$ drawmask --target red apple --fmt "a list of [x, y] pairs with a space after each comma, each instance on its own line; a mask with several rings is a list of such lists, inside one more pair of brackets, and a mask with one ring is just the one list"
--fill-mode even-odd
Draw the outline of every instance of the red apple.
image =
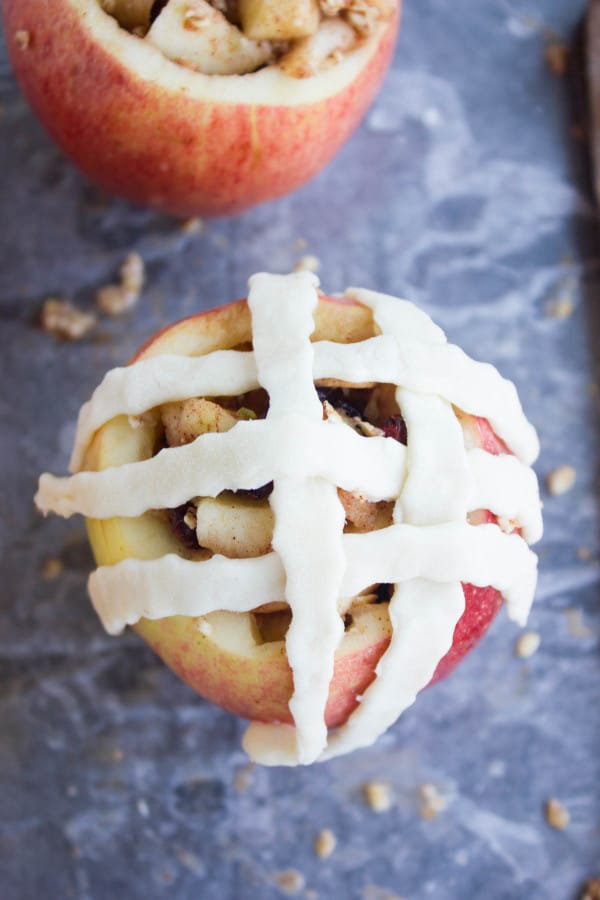
[[[204, 697], [231, 712], [253, 720], [290, 722], [288, 703], [292, 690], [292, 678], [285, 653], [284, 628], [278, 628], [276, 612], [271, 617], [222, 612], [199, 619], [177, 616], [154, 621], [142, 619], [135, 629], [179, 676]], [[344, 722], [374, 677], [375, 666], [390, 641], [391, 630], [386, 603], [353, 606], [351, 623], [337, 652], [326, 715], [327, 724], [332, 728]], [[140, 359], [166, 353], [198, 355], [217, 349], [227, 349], [251, 340], [251, 323], [246, 301], [240, 301], [184, 320], [161, 331], [148, 341], [133, 359]], [[151, 559], [167, 552], [186, 552], [167, 522], [151, 513], [136, 519], [87, 520], [89, 535], [98, 565], [111, 564], [129, 556]], [[95, 470], [152, 455], [156, 437], [151, 428], [132, 428], [124, 416], [110, 422], [97, 433], [88, 450], [83, 468]], [[464, 584], [466, 610], [457, 624], [452, 648], [439, 663], [432, 682], [444, 677], [484, 634], [502, 603], [502, 596], [492, 588]], [[365, 307], [346, 301], [323, 297], [316, 310], [314, 339], [349, 342], [367, 338], [373, 335], [371, 314]], [[487, 421], [460, 413], [468, 443], [495, 453], [506, 451]], [[475, 521], [495, 521], [490, 512], [480, 510]]]
[[334, 66], [310, 78], [293, 78], [274, 65], [246, 75], [204, 75], [166, 58], [156, 47], [125, 30], [93, 0], [3, 0], [6, 39], [13, 69], [32, 107], [54, 139], [94, 182], [131, 200], [182, 216], [230, 214], [288, 193], [315, 175], [333, 156], [357, 126], [381, 84], [392, 53], [400, 11]]

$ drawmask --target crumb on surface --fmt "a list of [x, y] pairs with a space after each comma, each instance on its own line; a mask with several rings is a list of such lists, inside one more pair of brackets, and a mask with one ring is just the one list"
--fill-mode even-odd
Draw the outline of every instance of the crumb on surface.
[[545, 307], [545, 312], [548, 317], [563, 320], [569, 318], [573, 313], [575, 308], [573, 301], [569, 296], [563, 295], [548, 302]]
[[576, 553], [579, 560], [584, 561], [588, 561], [591, 557], [591, 551], [589, 547], [583, 545], [578, 547]]
[[180, 847], [176, 852], [176, 857], [179, 863], [185, 868], [198, 875], [205, 875], [205, 867], [201, 859], [194, 853], [189, 850]]
[[581, 609], [576, 607], [569, 607], [564, 612], [567, 622], [567, 631], [573, 636], [579, 638], [585, 638], [593, 636], [594, 634], [593, 630], [584, 623]]
[[544, 54], [545, 61], [548, 68], [554, 75], [561, 76], [566, 74], [568, 67], [570, 51], [567, 46], [557, 41], [553, 41], [546, 46]]
[[49, 557], [44, 561], [41, 572], [43, 580], [53, 580], [63, 571], [63, 565], [60, 559], [53, 557]]
[[546, 482], [549, 493], [554, 496], [559, 496], [565, 494], [573, 488], [576, 478], [576, 471], [573, 466], [565, 464], [560, 466], [548, 474]]
[[305, 878], [298, 870], [291, 868], [274, 873], [272, 880], [280, 889], [284, 893], [291, 896], [298, 894], [305, 888]]
[[64, 339], [74, 341], [81, 339], [91, 332], [96, 325], [97, 320], [95, 315], [83, 312], [67, 300], [58, 298], [48, 298], [42, 305], [40, 317], [40, 324], [43, 331]]
[[145, 268], [143, 260], [138, 253], [132, 252], [127, 255], [121, 266], [119, 273], [120, 280], [118, 284], [105, 285], [98, 290], [96, 296], [97, 305], [105, 314], [115, 317], [122, 315], [132, 309], [139, 299], [145, 280]]
[[316, 255], [307, 254], [300, 257], [297, 261], [294, 267], [294, 272], [299, 272], [306, 271], [315, 273], [319, 271], [321, 267], [320, 259]]
[[534, 631], [526, 631], [517, 638], [515, 645], [515, 651], [517, 656], [524, 659], [529, 658], [535, 654], [539, 648], [541, 641], [540, 635]]
[[179, 230], [185, 234], [194, 234], [201, 233], [204, 229], [204, 221], [198, 217], [191, 217], [182, 221]]
[[255, 764], [251, 762], [237, 769], [234, 778], [234, 789], [239, 793], [246, 793], [251, 786], [254, 773], [256, 767]]
[[25, 50], [29, 48], [31, 44], [31, 35], [28, 30], [20, 29], [15, 32], [14, 37], [15, 42], [21, 50]]
[[425, 783], [420, 785], [418, 790], [420, 813], [421, 817], [426, 820], [430, 820], [436, 817], [447, 807], [447, 798], [443, 795], [435, 784], [431, 783]]
[[139, 798], [137, 801], [136, 806], [139, 814], [144, 818], [148, 818], [150, 815], [150, 810], [147, 801], [143, 798]]
[[569, 824], [570, 820], [570, 816], [569, 812], [561, 802], [555, 798], [550, 798], [545, 805], [545, 817], [548, 824], [553, 828], [560, 830], [564, 830]]
[[385, 782], [373, 780], [366, 783], [363, 787], [363, 792], [367, 804], [374, 812], [384, 812], [390, 809], [392, 805], [392, 794], [390, 785]]
[[594, 879], [588, 881], [585, 886], [580, 900], [600, 900], [600, 878]]
[[314, 844], [314, 849], [315, 853], [319, 858], [324, 859], [329, 858], [335, 850], [337, 843], [337, 839], [335, 833], [330, 829], [322, 829], [316, 836]]

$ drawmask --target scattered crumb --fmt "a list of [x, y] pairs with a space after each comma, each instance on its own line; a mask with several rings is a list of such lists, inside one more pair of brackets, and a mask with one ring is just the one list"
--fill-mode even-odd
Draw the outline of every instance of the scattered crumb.
[[213, 628], [210, 622], [206, 620], [206, 618], [202, 616], [197, 616], [194, 621], [195, 628], [201, 633], [206, 636], [209, 636], [212, 632]]
[[124, 754], [122, 750], [118, 747], [113, 747], [110, 751], [108, 756], [110, 761], [114, 763], [118, 763], [122, 762], [124, 758]]
[[17, 30], [14, 35], [14, 40], [18, 47], [22, 50], [26, 50], [30, 47], [31, 43], [31, 33], [27, 30]]
[[598, 879], [594, 879], [587, 882], [581, 897], [581, 900], [600, 900], [600, 878]]
[[124, 314], [133, 308], [137, 302], [144, 284], [145, 276], [145, 269], [143, 260], [138, 253], [129, 253], [125, 259], [120, 269], [120, 283], [103, 286], [97, 291], [96, 298], [97, 305], [107, 315], [116, 317]]
[[591, 550], [586, 546], [580, 546], [576, 551], [578, 559], [582, 561], [588, 561], [591, 557]]
[[83, 338], [93, 330], [97, 321], [95, 315], [83, 312], [65, 299], [49, 298], [43, 304], [40, 316], [40, 324], [43, 331], [61, 338], [74, 341]]
[[306, 249], [308, 245], [307, 239], [302, 238], [297, 238], [294, 243], [294, 250], [301, 251]]
[[150, 810], [148, 804], [144, 798], [138, 799], [136, 804], [138, 812], [143, 818], [148, 818], [150, 815]]
[[570, 607], [564, 611], [567, 621], [567, 627], [568, 631], [572, 636], [580, 638], [585, 638], [593, 636], [594, 632], [584, 623], [581, 609], [574, 607]]
[[573, 488], [576, 478], [576, 471], [574, 467], [570, 465], [562, 465], [548, 474], [546, 482], [549, 493], [554, 496], [559, 496], [565, 494]]
[[239, 768], [236, 772], [234, 778], [234, 789], [239, 793], [243, 793], [247, 792], [251, 785], [255, 768], [255, 764], [249, 763], [244, 766]]
[[176, 858], [182, 866], [197, 875], [201, 876], [205, 874], [205, 867], [201, 859], [191, 851], [181, 848], [176, 851]]
[[545, 817], [548, 824], [553, 828], [560, 830], [565, 830], [570, 821], [570, 815], [567, 809], [555, 798], [550, 798], [545, 805]]
[[547, 45], [545, 51], [544, 56], [546, 64], [552, 74], [559, 76], [564, 76], [568, 68], [569, 56], [570, 52], [568, 47], [561, 43], [557, 42], [552, 42]]
[[337, 839], [333, 831], [329, 829], [323, 829], [318, 834], [314, 843], [314, 849], [317, 856], [322, 859], [329, 858], [333, 853], [337, 844]]
[[423, 819], [430, 820], [434, 818], [447, 807], [447, 798], [442, 795], [436, 785], [429, 783], [420, 784], [418, 792], [419, 798], [420, 814]]
[[49, 557], [44, 562], [42, 568], [42, 578], [45, 580], [53, 580], [63, 571], [63, 565], [59, 558]]
[[167, 885], [172, 884], [175, 880], [175, 873], [171, 870], [166, 869], [159, 873], [159, 878], [162, 883]]
[[300, 272], [305, 271], [317, 273], [321, 267], [321, 263], [318, 257], [311, 255], [304, 255], [299, 258], [294, 267], [294, 272]]
[[224, 251], [228, 250], [229, 246], [229, 240], [226, 236], [222, 235], [216, 235], [214, 241], [215, 246]]
[[515, 644], [515, 651], [517, 656], [524, 659], [529, 658], [535, 654], [539, 648], [541, 641], [540, 635], [536, 632], [532, 631], [526, 631], [519, 636]]
[[294, 869], [287, 869], [273, 874], [273, 882], [279, 887], [282, 892], [291, 896], [298, 894], [305, 888], [305, 878], [300, 872]]
[[573, 313], [575, 308], [572, 299], [567, 296], [560, 296], [548, 302], [545, 307], [545, 312], [548, 317], [563, 320], [569, 318]]
[[316, 891], [312, 889], [308, 889], [304, 891], [303, 897], [307, 900], [318, 900], [318, 895]]
[[73, 784], [69, 784], [66, 788], [66, 795], [70, 798], [74, 798], [78, 796], [79, 792], [78, 787]]
[[197, 217], [189, 218], [183, 221], [180, 226], [180, 231], [185, 234], [194, 234], [201, 233], [204, 229], [205, 225], [202, 219]]
[[374, 780], [366, 783], [363, 788], [364, 796], [367, 804], [374, 812], [384, 812], [389, 810], [392, 805], [392, 795], [390, 786], [388, 783]]

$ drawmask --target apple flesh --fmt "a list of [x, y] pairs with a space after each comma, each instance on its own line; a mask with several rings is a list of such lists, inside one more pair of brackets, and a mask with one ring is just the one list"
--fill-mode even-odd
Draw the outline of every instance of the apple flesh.
[[355, 129], [379, 88], [391, 57], [399, 19], [399, 10], [337, 64], [316, 76], [297, 80], [274, 65], [243, 76], [201, 74], [167, 59], [159, 50], [124, 29], [93, 0], [3, 0], [4, 28], [12, 66], [25, 95], [50, 134], [89, 178], [107, 190], [158, 209], [183, 216], [231, 214], [292, 191], [314, 176], [332, 157]]
[[[141, 619], [134, 628], [176, 674], [205, 698], [228, 711], [252, 720], [291, 722], [288, 704], [293, 686], [283, 638], [288, 612], [263, 613], [259, 610], [251, 614], [217, 612], [201, 618], [175, 616], [153, 621]], [[388, 645], [392, 634], [386, 603], [353, 605], [344, 637], [337, 652], [326, 713], [328, 727], [342, 725], [374, 678], [376, 664]], [[235, 347], [251, 339], [250, 313], [244, 300], [179, 321], [151, 338], [133, 359], [168, 353], [199, 354]], [[87, 520], [87, 529], [98, 565], [110, 565], [130, 556], [149, 560], [169, 552], [195, 557], [176, 536], [167, 519], [150, 512], [136, 519]], [[87, 452], [84, 469], [95, 470], [151, 457], [155, 451], [158, 425], [134, 428], [123, 415], [98, 430]], [[502, 604], [502, 596], [492, 588], [464, 584], [465, 610], [455, 629], [453, 645], [437, 667], [432, 683], [447, 675], [484, 634]], [[316, 311], [314, 339], [362, 340], [373, 335], [370, 311], [346, 300], [322, 299]], [[507, 451], [486, 420], [459, 414], [468, 443], [495, 454]], [[490, 512], [478, 511], [475, 521], [496, 521]], [[202, 558], [202, 551], [196, 551], [195, 558]]]

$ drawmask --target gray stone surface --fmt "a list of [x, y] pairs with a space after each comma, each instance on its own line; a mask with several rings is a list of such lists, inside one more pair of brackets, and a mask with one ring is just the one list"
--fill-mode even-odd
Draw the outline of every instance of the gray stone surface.
[[[0, 534], [3, 552], [0, 618], [0, 895], [3, 900], [203, 898], [209, 900], [281, 897], [272, 873], [292, 867], [304, 875], [308, 897], [349, 900], [448, 898], [452, 900], [570, 900], [587, 877], [600, 875], [600, 728], [598, 478], [599, 237], [584, 143], [571, 130], [581, 123], [582, 91], [576, 77], [556, 77], [544, 62], [544, 46], [554, 35], [572, 44], [584, 5], [580, 0], [485, 0], [409, 0], [392, 72], [380, 97], [356, 136], [322, 175], [294, 196], [185, 237], [173, 221], [102, 196], [70, 167], [42, 133], [13, 83], [3, 56], [0, 62], [0, 255], [2, 492]], [[122, 361], [156, 328], [187, 313], [243, 295], [247, 276], [256, 269], [288, 270], [300, 254], [299, 237], [322, 260], [322, 281], [329, 291], [361, 283], [420, 301], [467, 351], [498, 366], [516, 381], [543, 441], [540, 476], [565, 461], [578, 469], [575, 490], [560, 498], [545, 497], [546, 535], [540, 547], [541, 579], [531, 625], [543, 635], [539, 652], [527, 662], [514, 657], [515, 628], [504, 617], [451, 679], [427, 693], [373, 749], [310, 770], [246, 770], [240, 741], [243, 724], [201, 700], [175, 679], [132, 634], [117, 641], [104, 636], [85, 597], [85, 581], [92, 564], [81, 521], [38, 518], [31, 501], [40, 470], [64, 471], [77, 410], [106, 369]], [[104, 321], [92, 340], [60, 345], [35, 327], [40, 301], [57, 292], [91, 308], [95, 288], [112, 277], [126, 251], [139, 249], [148, 264], [148, 285], [139, 307], [124, 321]], [[389, 779], [395, 799], [390, 811], [376, 815], [362, 801], [361, 786], [374, 777]], [[431, 781], [448, 797], [448, 807], [432, 822], [418, 816], [417, 789]], [[543, 802], [552, 795], [565, 802], [572, 816], [566, 832], [552, 831], [544, 821]], [[311, 843], [323, 826], [336, 832], [339, 846], [329, 861], [317, 860]], [[548, 303], [563, 295], [573, 300], [574, 314], [564, 321], [547, 315]], [[47, 557], [60, 557], [65, 571], [52, 582], [40, 578]]]

